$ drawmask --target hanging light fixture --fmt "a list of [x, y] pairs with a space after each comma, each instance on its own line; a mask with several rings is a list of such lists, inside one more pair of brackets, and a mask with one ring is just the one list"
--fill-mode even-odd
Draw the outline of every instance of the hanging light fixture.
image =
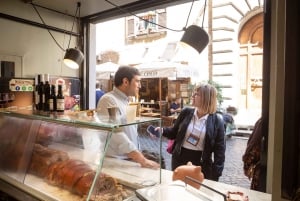
[[[202, 28], [198, 26], [194, 25], [192, 25], [187, 28], [185, 27], [184, 29], [185, 31], [180, 41], [192, 47], [197, 50], [199, 54], [200, 54], [207, 45], [209, 41], [209, 37], [207, 33], [203, 28], [203, 25], [206, 7], [206, 0], [205, 0], [204, 11], [203, 15]], [[191, 13], [191, 10], [194, 2], [193, 0], [190, 11]], [[188, 22], [189, 16], [188, 16], [186, 25]], [[188, 14], [190, 15], [190, 13]]]
[[64, 58], [64, 64], [73, 69], [78, 69], [82, 62], [83, 62], [84, 58], [84, 57], [83, 53], [79, 50], [75, 48], [68, 48], [66, 51]]
[[186, 29], [184, 34], [181, 39], [181, 42], [183, 42], [197, 50], [199, 54], [200, 54], [207, 45], [209, 41], [209, 37], [206, 31], [200, 27], [195, 25], [191, 25]]
[[[75, 48], [69, 48], [70, 45], [71, 35], [70, 33], [70, 38], [68, 48], [66, 51], [64, 58], [64, 61], [65, 65], [73, 69], [78, 69], [81, 64], [82, 63], [84, 59], [84, 55], [83, 54], [79, 49]], [[81, 3], [79, 2], [78, 1], [77, 6], [76, 12], [75, 14], [72, 28], [71, 32], [72, 32], [75, 20], [76, 20], [77, 12], [79, 12], [79, 18], [80, 16], [80, 9]], [[79, 28], [79, 23], [78, 26]]]
[[203, 28], [203, 25], [206, 7], [207, 0], [205, 0], [204, 11], [203, 15], [202, 28], [198, 26], [194, 25], [187, 27], [188, 22], [193, 5], [195, 0], [193, 0], [191, 5], [189, 14], [188, 15], [185, 27], [181, 30], [174, 30], [156, 23], [143, 18], [127, 10], [122, 8], [119, 6], [108, 0], [104, 1], [112, 5], [120, 10], [125, 13], [129, 13], [134, 16], [148, 23], [150, 23], [159, 26], [159, 27], [173, 31], [185, 31], [180, 41], [184, 43], [198, 51], [199, 55], [207, 45], [209, 41], [209, 37], [207, 33]]
[[[51, 36], [54, 41], [57, 45], [62, 51], [66, 52], [64, 58], [63, 62], [64, 60], [65, 65], [73, 69], [78, 69], [82, 62], [83, 62], [84, 56], [82, 52], [79, 49], [75, 48], [70, 48], [70, 44], [73, 28], [76, 20], [77, 12], [79, 13], [79, 17], [77, 18], [80, 18], [80, 9], [81, 3], [79, 2], [77, 2], [77, 7], [73, 22], [71, 31], [70, 32], [70, 37], [68, 45], [68, 47], [66, 50], [56, 41], [54, 36], [52, 34], [48, 28], [47, 30], [48, 32]], [[34, 3], [30, 2], [36, 12], [44, 25], [46, 25], [46, 24], [39, 12]], [[78, 22], [78, 29], [80, 28], [80, 24]], [[77, 37], [80, 37], [80, 33], [79, 36]], [[78, 39], [77, 42], [78, 44]]]

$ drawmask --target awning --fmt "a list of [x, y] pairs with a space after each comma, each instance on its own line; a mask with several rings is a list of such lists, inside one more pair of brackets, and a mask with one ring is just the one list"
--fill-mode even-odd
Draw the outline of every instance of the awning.
[[96, 74], [97, 72], [96, 77], [98, 79], [110, 79], [113, 74], [114, 76], [114, 74], [118, 69], [120, 65], [118, 64], [116, 64], [112, 62], [105, 62], [107, 63], [103, 63], [96, 66]]
[[197, 74], [194, 69], [185, 64], [178, 63], [178, 62], [158, 61], [154, 61], [152, 62], [144, 63], [134, 66], [139, 69], [142, 78], [157, 78], [161, 77], [176, 78], [183, 78], [195, 76], [195, 72]]

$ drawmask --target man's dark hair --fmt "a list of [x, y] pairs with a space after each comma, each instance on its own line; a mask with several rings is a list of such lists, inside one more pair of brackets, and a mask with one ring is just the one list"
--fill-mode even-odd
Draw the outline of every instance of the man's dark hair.
[[128, 66], [120, 66], [116, 73], [115, 74], [114, 81], [114, 85], [117, 87], [121, 85], [124, 78], [127, 78], [131, 83], [132, 78], [137, 75], [140, 75], [139, 71], [136, 68]]

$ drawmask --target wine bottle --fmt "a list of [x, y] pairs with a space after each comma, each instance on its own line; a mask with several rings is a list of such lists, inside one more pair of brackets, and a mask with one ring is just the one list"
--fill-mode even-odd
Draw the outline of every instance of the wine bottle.
[[34, 106], [36, 111], [39, 111], [40, 110], [39, 105], [39, 84], [41, 80], [41, 75], [39, 74], [35, 76], [35, 84], [34, 99]]
[[44, 106], [43, 110], [47, 112], [49, 112], [50, 108], [49, 110], [49, 105], [50, 91], [49, 76], [49, 74], [45, 74], [44, 77], [45, 82], [44, 85], [44, 98], [45, 96], [44, 102]]
[[57, 108], [55, 107], [57, 107], [56, 94], [55, 89], [55, 85], [51, 85], [51, 88], [49, 100], [48, 103], [49, 101], [49, 109], [51, 113], [56, 112]]
[[42, 110], [40, 111], [44, 110], [45, 95], [44, 92], [44, 75], [42, 74], [40, 74], [40, 81], [38, 85], [38, 91], [39, 101], [38, 106], [39, 110]]
[[58, 85], [58, 92], [56, 98], [56, 100], [57, 104], [56, 109], [58, 113], [64, 113], [65, 106], [63, 93], [62, 90], [62, 85]]

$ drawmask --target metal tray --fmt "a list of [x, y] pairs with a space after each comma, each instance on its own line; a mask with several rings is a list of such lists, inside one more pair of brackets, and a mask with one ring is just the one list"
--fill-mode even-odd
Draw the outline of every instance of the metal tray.
[[[178, 180], [173, 182], [169, 184], [153, 186], [136, 190], [136, 194], [138, 198], [139, 198], [143, 201], [180, 201], [184, 200], [203, 201], [226, 201], [226, 195], [222, 193], [217, 190], [210, 187], [201, 183], [201, 182], [190, 177], [186, 176], [185, 181], [184, 182]], [[198, 183], [201, 187], [199, 190], [187, 184], [187, 180], [191, 180], [193, 182]]]

